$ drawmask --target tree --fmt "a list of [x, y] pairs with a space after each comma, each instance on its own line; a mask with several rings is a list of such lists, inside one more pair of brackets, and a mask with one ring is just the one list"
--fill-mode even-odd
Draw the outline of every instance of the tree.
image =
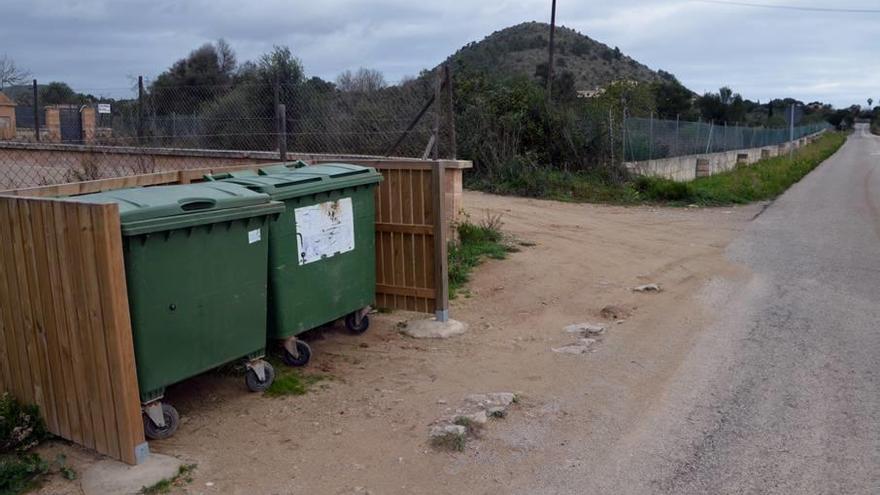
[[670, 74], [670, 78], [666, 78], [662, 81], [653, 83], [652, 87], [656, 103], [658, 116], [661, 118], [673, 119], [680, 116], [686, 120], [691, 112], [693, 95], [690, 90], [683, 86], [675, 77]]
[[0, 91], [6, 87], [24, 83], [30, 76], [30, 72], [18, 66], [13, 59], [12, 59], [5, 54], [0, 59]]
[[869, 110], [873, 108], [872, 104], [873, 104], [874, 99], [869, 97], [867, 100]]
[[380, 71], [361, 67], [356, 71], [347, 70], [343, 72], [337, 77], [336, 82], [337, 88], [345, 92], [370, 92], [377, 91], [387, 86], [384, 76]]
[[155, 111], [159, 115], [176, 114], [190, 114], [196, 112], [199, 107], [225, 93], [235, 74], [236, 66], [235, 54], [229, 45], [222, 39], [215, 44], [207, 43], [189, 53], [186, 58], [178, 60], [167, 70], [158, 76], [149, 89]]
[[258, 75], [262, 80], [262, 82], [273, 85], [277, 83], [281, 85], [287, 85], [291, 86], [300, 84], [304, 78], [304, 71], [300, 60], [292, 55], [291, 50], [285, 46], [274, 46], [271, 51], [261, 56], [257, 68]]
[[39, 100], [42, 105], [73, 104], [81, 102], [81, 95], [79, 95], [65, 83], [61, 82], [51, 82], [39, 90]]

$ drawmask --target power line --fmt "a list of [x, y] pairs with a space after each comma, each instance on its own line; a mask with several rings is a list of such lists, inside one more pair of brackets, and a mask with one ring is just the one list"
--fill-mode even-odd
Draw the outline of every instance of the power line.
[[811, 12], [840, 13], [871, 14], [875, 14], [880, 13], [880, 9], [867, 9], [845, 8], [800, 6], [790, 5], [768, 4], [764, 4], [726, 0], [692, 0], [697, 2], [721, 5], [784, 10], [804, 11]]

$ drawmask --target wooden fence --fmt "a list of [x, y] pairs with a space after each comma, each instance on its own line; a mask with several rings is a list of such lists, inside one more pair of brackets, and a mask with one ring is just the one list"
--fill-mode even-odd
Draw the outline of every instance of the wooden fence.
[[[0, 192], [0, 237], [8, 241], [0, 245], [0, 390], [9, 391], [22, 401], [39, 405], [52, 433], [128, 463], [134, 463], [146, 452], [137, 385], [117, 206], [70, 203], [50, 199], [129, 187], [199, 182], [205, 174], [250, 168], [239, 166], [157, 173]], [[378, 168], [385, 179], [376, 190], [377, 306], [425, 313], [448, 311], [446, 248], [449, 225], [459, 207], [462, 171], [470, 163], [445, 160], [343, 160]]]
[[128, 463], [135, 463], [145, 447], [126, 290], [118, 207], [114, 205], [88, 205], [39, 199], [0, 197], [0, 281], [0, 390], [9, 391], [21, 401], [38, 405], [50, 432]]

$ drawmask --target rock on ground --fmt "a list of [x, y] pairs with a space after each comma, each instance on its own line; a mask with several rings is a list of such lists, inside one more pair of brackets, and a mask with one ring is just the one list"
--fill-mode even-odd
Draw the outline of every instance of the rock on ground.
[[565, 327], [565, 332], [569, 333], [578, 334], [583, 336], [594, 335], [599, 335], [605, 332], [605, 326], [588, 323], [579, 323], [570, 325]]
[[587, 338], [581, 338], [576, 342], [561, 347], [551, 348], [552, 352], [567, 354], [583, 354], [589, 352], [592, 346], [596, 341], [595, 339]]
[[620, 306], [614, 305], [607, 305], [600, 310], [600, 315], [604, 318], [614, 320], [619, 320], [628, 318], [632, 315], [632, 311], [626, 308]]
[[463, 334], [467, 331], [467, 325], [462, 322], [450, 319], [445, 322], [440, 322], [433, 318], [421, 320], [409, 321], [401, 325], [400, 330], [403, 333], [414, 338], [436, 338], [443, 339]]
[[633, 291], [638, 292], [660, 292], [661, 290], [660, 286], [655, 283], [651, 283], [653, 284], [648, 284], [639, 286], [632, 289]]

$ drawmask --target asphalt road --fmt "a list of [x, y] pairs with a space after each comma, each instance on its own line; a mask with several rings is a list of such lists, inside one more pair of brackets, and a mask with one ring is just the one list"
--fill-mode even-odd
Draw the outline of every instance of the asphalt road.
[[861, 125], [840, 151], [771, 204], [727, 250], [728, 259], [751, 270], [748, 280], [740, 283], [719, 282], [708, 289], [705, 302], [716, 309], [718, 317], [681, 369], [679, 383], [669, 390], [662, 407], [648, 415], [641, 432], [629, 443], [630, 456], [616, 466], [615, 482], [598, 491], [616, 488], [619, 493], [680, 493], [880, 494], [880, 170], [880, 137], [871, 136]]

